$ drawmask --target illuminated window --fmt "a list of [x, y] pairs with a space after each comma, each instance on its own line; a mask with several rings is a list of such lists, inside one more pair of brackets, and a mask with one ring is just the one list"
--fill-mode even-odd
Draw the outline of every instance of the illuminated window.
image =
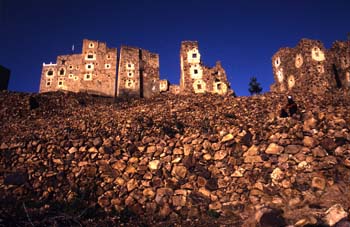
[[89, 48], [94, 48], [94, 43], [90, 42], [89, 44]]
[[197, 54], [195, 53], [193, 53], [192, 56], [192, 58], [197, 58]]
[[111, 65], [109, 64], [105, 64], [105, 68], [107, 69], [111, 68]]
[[73, 68], [72, 64], [71, 66], [70, 64], [69, 69], [72, 70]]
[[198, 74], [198, 70], [196, 69], [194, 69], [194, 74]]

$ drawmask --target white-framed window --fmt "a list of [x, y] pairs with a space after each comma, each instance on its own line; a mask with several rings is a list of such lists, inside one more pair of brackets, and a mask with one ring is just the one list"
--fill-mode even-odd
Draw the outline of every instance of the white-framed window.
[[275, 60], [275, 67], [279, 67], [281, 63], [281, 61], [280, 57], [277, 57]]
[[74, 76], [74, 81], [77, 81], [79, 79], [78, 76]]
[[90, 42], [88, 46], [90, 48], [94, 48], [95, 46], [93, 42]]
[[134, 86], [134, 81], [132, 79], [128, 79], [127, 81], [126, 79], [125, 87], [128, 88], [133, 88]]
[[69, 79], [73, 79], [74, 78], [74, 74], [69, 74], [68, 78], [69, 76]]
[[128, 71], [127, 73], [128, 77], [133, 77], [134, 75], [134, 73], [132, 71]]
[[53, 69], [50, 68], [46, 73], [46, 76], [51, 77], [55, 75], [53, 74], [55, 74]]
[[90, 63], [89, 63], [85, 65], [86, 70], [90, 71], [94, 69], [94, 64]]
[[61, 77], [58, 81], [58, 87], [63, 87], [64, 85], [64, 79], [62, 78]]
[[59, 76], [64, 76], [66, 71], [65, 70], [64, 68], [60, 68], [58, 74], [59, 72]]
[[130, 62], [129, 61], [126, 65], [126, 69], [129, 70], [134, 70], [135, 68], [134, 64]]
[[73, 65], [69, 65], [69, 69], [72, 70], [73, 70], [74, 66], [73, 68]]
[[110, 69], [111, 68], [111, 64], [107, 63], [106, 65], [105, 63], [105, 69]]
[[93, 80], [92, 79], [92, 74], [88, 73], [84, 75], [84, 80], [89, 81]]
[[109, 54], [107, 54], [106, 59], [111, 59], [111, 55]]
[[91, 52], [92, 51], [88, 52], [85, 56], [85, 60], [96, 60], [96, 54]]

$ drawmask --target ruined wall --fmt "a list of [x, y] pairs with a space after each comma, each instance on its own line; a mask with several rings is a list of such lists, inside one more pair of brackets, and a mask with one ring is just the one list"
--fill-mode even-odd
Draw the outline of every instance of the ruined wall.
[[160, 93], [159, 84], [159, 55], [154, 53], [152, 53], [146, 50], [141, 49], [141, 81], [142, 87], [141, 92], [142, 90], [141, 96], [147, 98], [153, 97], [159, 94]]
[[149, 98], [159, 94], [159, 55], [148, 51], [143, 49], [135, 48], [137, 47], [121, 46], [120, 57], [118, 76], [118, 82], [117, 97], [142, 97]]
[[[299, 90], [298, 91], [310, 92], [318, 94], [322, 94], [326, 91], [334, 88], [343, 86], [346, 79], [346, 68], [341, 68], [342, 57], [334, 57], [340, 55], [346, 55], [346, 48], [340, 46], [343, 45], [334, 45], [333, 50], [326, 50], [322, 43], [320, 41], [307, 39], [302, 39], [295, 48], [281, 48], [272, 58], [272, 65], [275, 82], [271, 87], [271, 91], [282, 92]], [[339, 79], [344, 82], [339, 82], [335, 74], [335, 69], [339, 69]], [[334, 59], [340, 59], [337, 63]]]
[[0, 90], [7, 90], [8, 88], [9, 81], [10, 77], [10, 70], [0, 65]]
[[212, 68], [206, 66], [202, 63], [197, 41], [184, 41], [181, 43], [180, 56], [180, 65], [181, 69], [180, 82], [180, 93], [186, 94], [191, 93], [204, 93], [208, 92], [210, 93], [225, 94], [229, 93], [230, 89], [230, 85], [227, 80], [226, 73], [219, 62]]
[[117, 63], [117, 50], [114, 48], [108, 48], [105, 43], [91, 40], [83, 39], [82, 54], [61, 55], [57, 57], [56, 63], [44, 64], [43, 65], [39, 92], [44, 92], [62, 90], [66, 90], [76, 92], [82, 91], [88, 93], [114, 97], [115, 96]]
[[334, 42], [331, 49], [330, 50], [330, 54], [332, 58], [332, 67], [337, 87], [348, 88], [350, 88], [350, 41], [344, 41], [346, 42], [339, 41], [335, 41], [337, 42]]
[[180, 86], [178, 85], [169, 85], [169, 92], [173, 94], [180, 94]]

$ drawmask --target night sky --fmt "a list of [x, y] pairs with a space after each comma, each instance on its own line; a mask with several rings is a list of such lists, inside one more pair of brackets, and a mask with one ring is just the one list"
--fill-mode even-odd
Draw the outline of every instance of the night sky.
[[248, 84], [251, 76], [256, 76], [263, 88], [263, 92], [268, 91], [273, 79], [271, 64], [271, 57], [279, 48], [287, 46], [294, 47], [302, 37], [321, 40], [328, 49], [334, 40], [346, 40], [350, 27], [350, 1], [346, 0], [254, 0], [149, 0], [98, 0], [94, 1], [62, 0], [57, 1], [45, 0], [0, 0], [0, 64], [11, 70], [11, 75], [9, 89], [15, 91], [38, 92], [42, 63], [55, 62], [57, 55], [70, 54], [72, 45], [80, 50], [83, 38], [106, 42], [109, 47], [118, 47], [118, 52], [121, 45], [137, 46], [160, 54], [160, 69], [161, 79], [168, 79], [171, 83], [178, 84], [180, 77], [179, 53], [181, 40], [198, 40], [202, 61], [209, 66], [214, 66], [217, 60], [221, 61], [232, 87], [239, 96], [249, 95]]

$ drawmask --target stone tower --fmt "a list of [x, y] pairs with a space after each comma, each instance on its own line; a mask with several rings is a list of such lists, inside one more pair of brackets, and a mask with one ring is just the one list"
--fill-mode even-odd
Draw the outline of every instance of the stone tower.
[[307, 39], [302, 39], [295, 48], [281, 48], [272, 58], [272, 65], [275, 82], [271, 87], [271, 91], [280, 92], [286, 92], [295, 90], [319, 94], [337, 87], [349, 87], [346, 76], [350, 65], [345, 64], [350, 57], [350, 47], [349, 42], [335, 42], [331, 50], [326, 50], [322, 43], [320, 41]]
[[51, 91], [64, 90], [76, 92], [86, 92], [99, 95], [113, 97], [115, 96], [116, 86], [117, 58], [117, 48], [108, 48], [105, 43], [91, 40], [83, 39], [82, 53], [76, 54], [58, 56], [56, 63], [44, 64], [43, 65], [39, 92], [47, 92]]
[[140, 48], [126, 46], [122, 46], [120, 52], [120, 56], [118, 76], [118, 82], [117, 97], [142, 97], [149, 98], [159, 94], [159, 55]]
[[232, 90], [230, 90], [230, 85], [227, 79], [225, 70], [222, 67], [220, 62], [217, 62], [215, 66], [211, 68], [206, 66], [202, 63], [197, 41], [184, 41], [181, 43], [180, 56], [180, 65], [181, 69], [180, 82], [180, 94], [199, 93], [210, 93], [225, 94], [232, 93]]

